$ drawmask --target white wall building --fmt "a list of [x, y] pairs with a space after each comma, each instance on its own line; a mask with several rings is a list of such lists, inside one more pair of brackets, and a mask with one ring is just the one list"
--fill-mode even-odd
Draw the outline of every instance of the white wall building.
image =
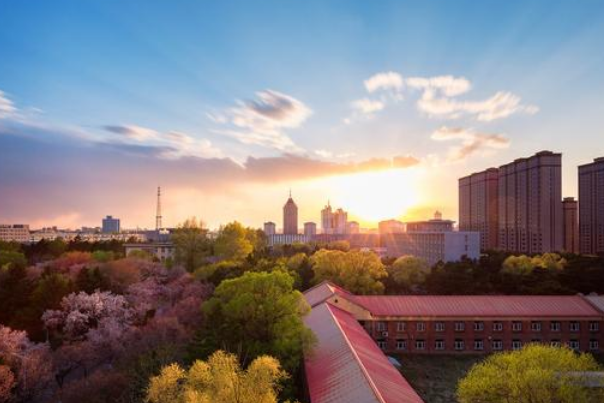
[[22, 243], [29, 242], [30, 238], [30, 234], [29, 225], [19, 224], [10, 224], [12, 225], [4, 224], [0, 224], [0, 240], [2, 241], [9, 242], [13, 241]]

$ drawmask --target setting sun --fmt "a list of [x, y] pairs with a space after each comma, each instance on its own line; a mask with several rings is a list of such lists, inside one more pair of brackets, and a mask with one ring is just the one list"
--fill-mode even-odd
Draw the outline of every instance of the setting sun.
[[419, 187], [419, 170], [414, 168], [407, 168], [373, 172], [369, 172], [333, 177], [327, 180], [332, 191], [334, 201], [342, 201], [346, 206], [352, 218], [357, 219], [363, 225], [376, 223], [382, 220], [401, 217], [411, 208], [419, 204], [421, 197]]

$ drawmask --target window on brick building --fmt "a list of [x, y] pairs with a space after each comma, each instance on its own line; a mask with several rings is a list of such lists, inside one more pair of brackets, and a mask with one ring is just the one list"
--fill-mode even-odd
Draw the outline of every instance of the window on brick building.
[[492, 349], [495, 351], [499, 351], [503, 349], [503, 344], [502, 340], [493, 340], [492, 343]]
[[445, 329], [445, 323], [443, 322], [436, 322], [435, 325], [435, 331], [438, 332], [443, 332]]
[[589, 328], [590, 332], [598, 332], [599, 330], [599, 322], [590, 322], [589, 324]]
[[425, 348], [425, 341], [423, 340], [416, 340], [415, 345], [415, 349], [418, 350], [424, 350]]
[[387, 330], [387, 326], [386, 322], [377, 322], [376, 327], [377, 331], [385, 331]]
[[580, 344], [578, 340], [570, 340], [568, 344], [571, 349], [575, 350], [579, 350], [580, 346]]
[[404, 332], [406, 328], [406, 326], [405, 322], [397, 322], [397, 331], [400, 332]]
[[554, 321], [553, 320], [550, 324], [550, 330], [554, 332], [558, 332], [561, 330], [561, 326], [560, 322]]
[[501, 322], [494, 322], [493, 325], [493, 331], [499, 332], [503, 331], [503, 323]]
[[589, 341], [589, 349], [592, 351], [599, 350], [599, 341], [597, 340], [593, 340], [593, 339]]
[[383, 350], [385, 350], [387, 345], [387, 344], [385, 340], [378, 340], [377, 343], [378, 347]]
[[513, 340], [512, 343], [512, 349], [514, 350], [518, 350], [522, 348], [522, 342], [519, 340]]
[[484, 322], [474, 322], [474, 331], [483, 331], [484, 329]]
[[445, 348], [445, 341], [443, 340], [436, 340], [435, 343], [435, 349], [438, 350], [444, 350]]
[[399, 350], [407, 350], [407, 341], [405, 340], [397, 340], [396, 343], [396, 349]]
[[512, 325], [512, 329], [514, 332], [518, 332], [522, 331], [522, 322], [513, 322]]
[[550, 341], [550, 346], [555, 347], [560, 347], [561, 345], [561, 344], [560, 340], [554, 339]]
[[580, 330], [580, 323], [575, 321], [576, 322], [570, 322], [569, 326], [569, 330], [572, 332], [579, 332]]
[[417, 322], [416, 325], [416, 330], [419, 332], [424, 332], [425, 330], [425, 323], [423, 322]]
[[455, 331], [457, 332], [461, 332], [465, 331], [465, 322], [455, 322]]
[[483, 340], [479, 339], [475, 340], [474, 341], [474, 350], [481, 351], [484, 349], [484, 345]]
[[531, 322], [531, 331], [536, 332], [540, 332], [542, 327], [541, 322]]
[[465, 345], [464, 341], [460, 339], [456, 339], [454, 344], [455, 350], [459, 351], [464, 350], [465, 346]]

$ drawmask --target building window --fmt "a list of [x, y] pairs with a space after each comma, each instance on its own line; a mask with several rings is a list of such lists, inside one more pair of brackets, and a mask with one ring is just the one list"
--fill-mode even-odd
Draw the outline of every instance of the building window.
[[377, 322], [377, 332], [386, 331], [387, 327], [386, 322]]
[[425, 348], [425, 341], [423, 340], [416, 340], [415, 345], [415, 349], [418, 350], [424, 350]]
[[455, 331], [457, 332], [461, 332], [465, 331], [465, 323], [463, 322], [455, 322]]
[[514, 332], [518, 332], [522, 331], [522, 322], [513, 322], [512, 325], [512, 329]]
[[484, 322], [474, 322], [474, 331], [483, 331], [484, 329]]
[[435, 343], [435, 349], [438, 350], [444, 350], [445, 348], [445, 344], [444, 340], [436, 340]]
[[456, 339], [455, 342], [455, 350], [459, 351], [464, 350], [465, 346], [465, 345], [464, 341], [460, 339]]
[[571, 332], [579, 332], [580, 330], [580, 323], [578, 322], [570, 322], [570, 323], [569, 327]]
[[399, 350], [407, 350], [407, 341], [405, 340], [397, 340], [396, 343], [396, 349]]
[[589, 343], [589, 349], [593, 351], [599, 349], [599, 341], [597, 340], [590, 340]]
[[589, 328], [590, 332], [598, 332], [599, 330], [599, 322], [590, 322], [589, 324]]
[[378, 347], [382, 350], [385, 350], [387, 345], [386, 341], [384, 340], [378, 340], [377, 343]]
[[561, 345], [561, 344], [560, 340], [554, 339], [550, 341], [550, 346], [555, 347], [560, 347]]
[[531, 331], [536, 332], [540, 332], [541, 330], [541, 322], [531, 322]]
[[558, 332], [561, 330], [561, 326], [560, 322], [554, 321], [550, 323], [550, 330], [554, 332]]
[[444, 322], [436, 322], [435, 325], [435, 331], [438, 332], [443, 332], [445, 330], [445, 326]]
[[483, 340], [479, 339], [475, 340], [474, 341], [474, 350], [481, 351], [484, 349], [484, 345]]
[[503, 344], [502, 340], [493, 340], [492, 343], [492, 349], [495, 351], [499, 351], [503, 349]]
[[519, 340], [513, 340], [512, 343], [512, 349], [514, 350], [518, 350], [522, 348], [522, 342]]
[[405, 324], [405, 322], [397, 322], [397, 331], [400, 332], [404, 332], [406, 327]]
[[423, 322], [417, 322], [416, 325], [416, 330], [419, 332], [424, 332], [425, 330], [425, 323]]
[[579, 341], [577, 340], [570, 340], [569, 343], [569, 347], [574, 350], [579, 350], [580, 346]]
[[503, 323], [501, 322], [494, 322], [493, 325], [493, 331], [499, 332], [503, 331]]

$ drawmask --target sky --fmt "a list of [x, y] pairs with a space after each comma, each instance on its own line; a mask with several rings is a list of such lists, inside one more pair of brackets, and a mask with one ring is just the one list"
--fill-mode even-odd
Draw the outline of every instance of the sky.
[[0, 0], [0, 223], [26, 223], [36, 228], [55, 225], [62, 227], [98, 226], [105, 215], [118, 216], [125, 228], [154, 227], [156, 188], [162, 186], [164, 225], [173, 226], [194, 215], [213, 228], [235, 219], [254, 227], [270, 220], [282, 226], [282, 208], [290, 191], [299, 208], [299, 220], [320, 222], [320, 209], [328, 202], [349, 211], [349, 217], [369, 228], [381, 219], [396, 218], [406, 220], [429, 218], [438, 209], [448, 218], [457, 219], [457, 178], [546, 149], [563, 153], [563, 196], [577, 195], [577, 166], [604, 154], [604, 2], [596, 0], [558, 1], [279, 1], [37, 0]]

